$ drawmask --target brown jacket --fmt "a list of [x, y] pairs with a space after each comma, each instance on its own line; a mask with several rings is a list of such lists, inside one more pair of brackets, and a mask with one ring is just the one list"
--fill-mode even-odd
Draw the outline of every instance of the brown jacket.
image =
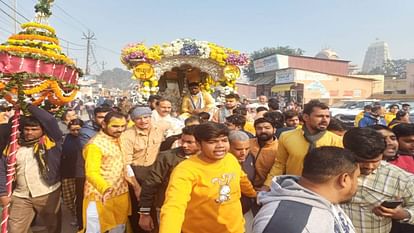
[[256, 175], [254, 185], [256, 187], [261, 187], [266, 179], [266, 178], [272, 167], [275, 160], [276, 154], [278, 147], [278, 140], [275, 138], [272, 142], [265, 144], [261, 149], [258, 143], [257, 138], [253, 138], [251, 139], [250, 140], [250, 152], [252, 153], [256, 160], [255, 167], [256, 171]]

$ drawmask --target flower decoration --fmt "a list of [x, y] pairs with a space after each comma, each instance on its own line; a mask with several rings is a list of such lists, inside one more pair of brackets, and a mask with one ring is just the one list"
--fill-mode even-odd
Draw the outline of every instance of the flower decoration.
[[121, 54], [121, 62], [128, 67], [134, 67], [130, 64], [136, 61], [151, 63], [155, 63], [161, 59], [162, 52], [160, 46], [157, 45], [150, 48], [148, 48], [142, 43], [137, 43], [135, 44], [130, 44], [123, 48]]
[[209, 57], [210, 59], [214, 60], [219, 63], [220, 66], [225, 66], [226, 64], [226, 60], [228, 56], [228, 55], [225, 50], [225, 48], [217, 45], [213, 43], [209, 43], [209, 46], [211, 51]]
[[35, 22], [29, 22], [21, 24], [21, 28], [24, 29], [28, 28], [43, 29], [48, 31], [53, 34], [55, 34], [55, 29], [53, 27], [46, 25]]
[[198, 55], [199, 51], [198, 47], [194, 44], [184, 44], [180, 51], [180, 55], [187, 55], [194, 56]]
[[249, 59], [247, 55], [243, 53], [241, 53], [237, 51], [232, 50], [228, 50], [227, 52], [228, 56], [225, 61], [226, 61], [227, 64], [240, 66], [244, 66], [248, 64], [249, 63]]
[[[21, 25], [23, 30], [17, 34], [11, 35], [6, 42], [0, 45], [0, 64], [6, 64], [0, 67], [0, 98], [4, 98], [12, 104], [19, 102], [24, 107], [24, 101], [31, 100], [32, 104], [38, 105], [42, 103], [46, 98], [57, 105], [63, 105], [73, 100], [77, 93], [77, 78], [82, 75], [81, 70], [75, 66], [75, 62], [65, 55], [59, 45], [59, 41], [55, 34], [55, 30], [48, 25], [40, 23], [39, 17], [37, 22], [29, 22]], [[41, 12], [44, 21], [45, 12]]]
[[[223, 76], [221, 80], [215, 80], [209, 76], [201, 86], [202, 90], [213, 93], [218, 85], [223, 85], [228, 88], [222, 90], [234, 92], [236, 88], [235, 84], [237, 79], [240, 75], [240, 69], [236, 66], [243, 66], [248, 64], [249, 60], [247, 55], [238, 51], [223, 47], [213, 43], [205, 41], [199, 41], [192, 39], [185, 38], [183, 39], [177, 39], [169, 43], [148, 47], [141, 43], [129, 44], [122, 49], [121, 56], [121, 62], [136, 73], [135, 77], [138, 81], [140, 86], [138, 90], [141, 99], [146, 99], [151, 94], [156, 94], [158, 91], [158, 86], [157, 75], [163, 72], [158, 72], [159, 65], [153, 65], [165, 59], [173, 57], [177, 58], [189, 56], [201, 59], [207, 59], [214, 62], [215, 66], [221, 67], [218, 69], [223, 71]], [[137, 68], [141, 64], [149, 64], [155, 68], [154, 76], [141, 75], [141, 68]]]

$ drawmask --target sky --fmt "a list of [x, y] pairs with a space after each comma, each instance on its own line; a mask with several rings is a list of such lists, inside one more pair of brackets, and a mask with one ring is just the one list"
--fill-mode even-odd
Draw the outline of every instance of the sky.
[[[92, 57], [92, 72], [99, 74], [103, 69], [111, 69], [115, 67], [125, 68], [120, 61], [120, 51], [127, 43], [142, 42], [149, 46], [170, 42], [178, 38], [190, 38], [209, 41], [227, 47], [249, 53], [264, 47], [287, 46], [304, 49], [306, 56], [315, 56], [321, 49], [330, 48], [337, 52], [340, 58], [362, 67], [364, 56], [369, 45], [378, 39], [388, 43], [392, 59], [414, 58], [414, 32], [412, 28], [414, 21], [414, 0], [349, 0], [345, 1], [335, 0], [238, 0], [119, 0], [115, 1], [103, 0], [55, 0], [52, 10], [53, 14], [49, 21], [56, 30], [58, 36], [70, 42], [68, 51], [66, 42], [60, 43], [81, 68], [85, 69], [86, 53], [86, 40], [82, 40], [83, 33], [87, 33], [88, 29], [94, 33], [96, 40], [93, 41], [95, 58]], [[14, 29], [13, 21], [0, 10], [0, 41], [4, 42]], [[33, 20], [36, 0], [17, 0], [17, 12], [28, 18]], [[13, 0], [0, 0], [0, 9], [12, 14], [4, 3], [12, 4]], [[23, 17], [17, 16], [18, 22], [26, 22]]]

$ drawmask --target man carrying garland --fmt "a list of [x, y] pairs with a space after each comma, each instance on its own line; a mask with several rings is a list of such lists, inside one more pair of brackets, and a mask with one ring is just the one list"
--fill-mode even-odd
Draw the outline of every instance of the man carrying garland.
[[61, 191], [60, 174], [62, 134], [58, 126], [57, 120], [48, 112], [33, 105], [29, 105], [28, 110], [32, 115], [28, 117], [23, 117], [20, 129], [21, 130], [16, 157], [16, 163], [15, 186], [11, 198], [7, 196], [6, 181], [8, 153], [9, 148], [6, 147], [0, 160], [0, 202], [3, 207], [11, 202], [9, 221], [9, 232], [18, 233], [27, 233], [36, 214], [40, 219], [44, 220], [48, 233], [60, 233], [61, 229], [61, 210], [60, 206], [61, 198]]

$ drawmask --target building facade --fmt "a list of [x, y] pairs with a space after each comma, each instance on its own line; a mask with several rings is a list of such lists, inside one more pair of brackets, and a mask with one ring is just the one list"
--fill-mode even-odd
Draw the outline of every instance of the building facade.
[[305, 103], [312, 99], [319, 99], [327, 103], [331, 104], [343, 99], [361, 99], [368, 98], [376, 93], [383, 93], [384, 89], [384, 81], [383, 77], [367, 75], [368, 76], [359, 76], [349, 75], [349, 61], [333, 59], [324, 59], [311, 57], [299, 56], [274, 55], [254, 61], [255, 71], [259, 74], [259, 78], [252, 82], [257, 88], [257, 95], [263, 94], [269, 96], [284, 96], [287, 100], [301, 103]]

